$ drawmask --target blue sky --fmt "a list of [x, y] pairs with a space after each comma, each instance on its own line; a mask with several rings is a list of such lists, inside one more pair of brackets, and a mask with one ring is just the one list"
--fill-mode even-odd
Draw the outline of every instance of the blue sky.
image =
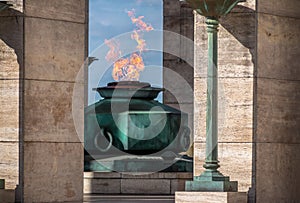
[[[124, 33], [132, 32], [136, 27], [132, 24], [131, 20], [126, 11], [134, 9], [137, 16], [144, 16], [144, 21], [152, 25], [155, 30], [162, 30], [163, 17], [162, 10], [162, 0], [89, 0], [89, 55], [96, 57], [100, 60], [94, 62], [89, 68], [89, 104], [93, 103], [99, 99], [99, 96], [93, 91], [91, 89], [97, 86], [104, 86], [109, 82], [113, 82], [111, 75], [112, 68], [103, 73], [101, 71], [103, 64], [104, 56], [106, 53], [108, 48], [104, 45], [104, 40], [113, 38]], [[144, 62], [146, 67], [140, 78], [141, 81], [149, 82], [157, 86], [162, 86], [162, 52], [148, 51], [143, 53]], [[155, 35], [155, 43], [159, 43], [162, 50], [162, 34]], [[147, 36], [145, 35], [146, 44], [147, 42]], [[152, 43], [153, 45], [153, 38]]]

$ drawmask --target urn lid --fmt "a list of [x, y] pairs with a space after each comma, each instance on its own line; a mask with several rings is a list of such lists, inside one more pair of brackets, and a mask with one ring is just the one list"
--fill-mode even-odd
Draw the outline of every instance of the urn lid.
[[159, 88], [151, 87], [150, 83], [135, 81], [121, 81], [119, 82], [112, 82], [107, 84], [107, 86], [103, 87], [94, 88], [93, 90], [96, 90], [102, 97], [107, 98], [126, 98], [130, 99], [134, 98], [139, 99], [152, 100], [156, 98], [160, 92], [165, 90], [163, 88]]

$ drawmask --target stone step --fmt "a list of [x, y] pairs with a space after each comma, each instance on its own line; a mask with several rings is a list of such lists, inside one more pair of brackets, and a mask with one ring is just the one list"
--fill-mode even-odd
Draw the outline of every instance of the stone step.
[[15, 190], [12, 190], [0, 189], [0, 203], [14, 203], [15, 201]]
[[159, 172], [150, 174], [140, 173], [123, 173], [123, 174], [115, 172], [84, 172], [84, 193], [87, 194], [139, 194], [148, 195], [152, 194], [159, 195], [170, 195], [175, 194], [175, 191], [184, 191], [185, 181], [192, 180], [194, 174], [187, 172]]

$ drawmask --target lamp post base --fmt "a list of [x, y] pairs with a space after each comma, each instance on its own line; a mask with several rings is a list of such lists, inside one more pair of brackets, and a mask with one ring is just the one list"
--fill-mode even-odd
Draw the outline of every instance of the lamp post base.
[[221, 192], [237, 192], [238, 190], [238, 182], [236, 181], [230, 181], [230, 177], [224, 176], [220, 173], [218, 171], [216, 175], [214, 171], [214, 173], [205, 172], [199, 176], [195, 176], [193, 181], [186, 181], [185, 186], [185, 191], [200, 191]]

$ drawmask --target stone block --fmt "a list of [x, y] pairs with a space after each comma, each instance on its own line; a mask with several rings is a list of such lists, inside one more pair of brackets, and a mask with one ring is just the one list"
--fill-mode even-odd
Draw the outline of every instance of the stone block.
[[1, 114], [0, 121], [0, 141], [10, 141], [17, 142], [19, 139], [19, 84], [19, 80], [0, 80], [0, 116]]
[[299, 127], [300, 119], [300, 81], [291, 81], [268, 79], [258, 78], [257, 83], [257, 104], [256, 108], [257, 116], [257, 121], [256, 138], [257, 142], [266, 142], [291, 143], [300, 143], [300, 125]]
[[299, 155], [300, 153], [300, 144], [292, 144], [270, 143], [256, 143], [257, 150], [256, 159], [256, 202], [298, 202], [300, 198], [299, 187], [300, 177], [299, 173], [300, 159]]
[[[277, 16], [259, 13], [258, 16], [258, 32], [257, 65], [258, 66], [257, 73], [258, 77], [279, 79], [290, 80], [300, 80], [299, 59], [300, 51], [300, 47], [298, 46], [300, 38], [299, 36], [300, 28], [300, 19]], [[290, 5], [288, 2], [283, 5]]]
[[25, 11], [26, 16], [43, 18], [59, 20], [75, 22], [80, 23], [85, 23], [86, 21], [87, 7], [88, 5], [86, 0], [78, 0], [75, 2], [72, 0], [66, 0], [62, 1], [58, 0], [53, 0], [49, 1], [45, 0], [26, 0], [25, 5], [26, 10]]
[[[221, 167], [220, 166], [219, 171], [225, 176], [229, 176], [231, 181], [238, 181], [238, 191], [248, 191], [251, 186], [252, 170], [252, 155], [253, 157], [252, 143], [219, 143], [218, 147], [219, 149], [219, 159]], [[198, 176], [202, 173], [204, 169], [202, 165], [204, 164], [205, 154], [205, 143], [200, 143], [196, 142], [194, 148], [194, 174]]]
[[289, 0], [288, 2], [285, 0], [271, 0], [267, 1], [263, 0], [258, 0], [257, 3], [257, 8], [259, 13], [265, 13], [274, 15], [279, 16], [283, 16], [296, 18], [300, 18], [299, 7], [300, 9], [300, 2], [297, 0]]
[[141, 179], [122, 179], [121, 182], [121, 193], [126, 194], [170, 194], [170, 190], [171, 188], [170, 184], [170, 180], [158, 179], [145, 180]]
[[95, 178], [91, 179], [89, 178], [85, 178], [84, 181], [84, 193], [87, 194], [120, 194], [121, 192], [121, 179], [106, 179], [100, 178], [102, 179]]
[[94, 178], [109, 178], [107, 179], [113, 178], [111, 179], [117, 178], [121, 178], [121, 173], [113, 172], [84, 172], [84, 177], [85, 179]]
[[80, 143], [62, 143], [28, 142], [24, 142], [24, 202], [71, 202], [82, 201], [83, 195], [83, 145]]
[[245, 192], [176, 192], [175, 195], [175, 202], [178, 203], [188, 203], [193, 202], [210, 203], [221, 203], [219, 202], [226, 203], [247, 203], [247, 193]]
[[80, 94], [73, 98], [73, 94], [75, 83], [27, 80], [25, 81], [24, 104], [24, 131], [25, 135], [24, 137], [25, 141], [40, 141], [63, 142], [83, 142], [83, 117], [84, 115], [83, 110], [84, 106], [83, 89], [83, 85], [76, 84], [76, 91]]
[[175, 192], [180, 191], [185, 191], [185, 184], [187, 180], [171, 180], [171, 194], [175, 194]]
[[0, 203], [15, 203], [15, 191], [13, 190], [6, 190], [0, 189]]
[[0, 142], [0, 179], [5, 179], [5, 189], [15, 189], [17, 184], [18, 184], [19, 178], [19, 143], [17, 142]]
[[[80, 69], [83, 66], [85, 58], [85, 25], [81, 24], [62, 21], [49, 20], [37, 18], [26, 18], [25, 23], [25, 79], [31, 79], [46, 80], [61, 81], [74, 82]], [[80, 81], [83, 82], [83, 75]]]
[[[253, 109], [252, 105], [253, 101], [253, 78], [219, 78], [219, 103], [218, 101], [219, 109], [219, 113], [218, 117], [219, 125], [219, 142], [252, 142]], [[194, 120], [198, 122], [194, 122], [194, 135], [195, 141], [205, 142], [206, 132], [206, 78], [195, 78], [194, 83]]]
[[13, 17], [0, 17], [1, 24], [0, 25], [0, 68], [1, 66], [0, 73], [0, 79], [18, 79], [20, 76], [20, 70], [22, 70], [23, 64], [23, 17], [11, 16]]

